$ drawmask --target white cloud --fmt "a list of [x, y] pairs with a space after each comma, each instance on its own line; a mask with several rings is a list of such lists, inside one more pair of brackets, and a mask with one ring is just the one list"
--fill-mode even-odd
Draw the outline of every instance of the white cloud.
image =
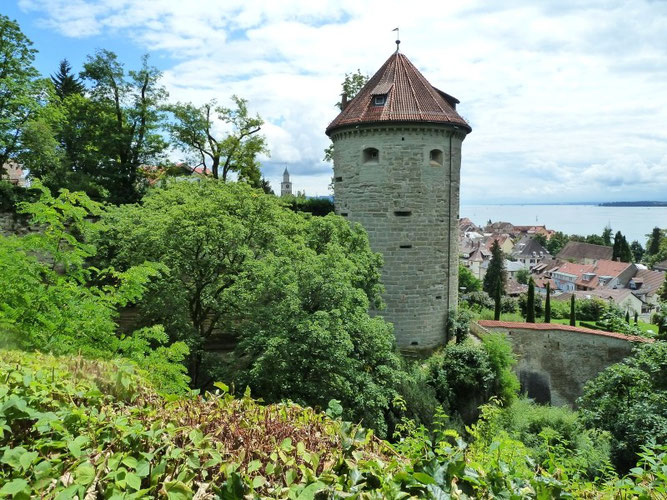
[[101, 34], [131, 37], [141, 50], [158, 51], [174, 62], [164, 76], [173, 99], [201, 102], [215, 97], [222, 101], [234, 93], [249, 99], [251, 109], [267, 120], [265, 130], [272, 154], [267, 173], [277, 183], [285, 163], [309, 194], [326, 194], [331, 170], [321, 160], [327, 141], [323, 130], [336, 113], [334, 106], [344, 73], [358, 69], [371, 75], [393, 51], [393, 27], [401, 25], [402, 49], [433, 84], [461, 99], [460, 112], [471, 121], [473, 132], [464, 142], [462, 190], [463, 200], [486, 199], [496, 195], [528, 201], [543, 194], [557, 201], [586, 197], [592, 188], [609, 190], [614, 196], [664, 198], [666, 153], [667, 93], [663, 92], [667, 73], [667, 3], [638, 0], [631, 2], [592, 0], [586, 2], [517, 0], [501, 4], [478, 1], [458, 2], [340, 1], [166, 0], [19, 0], [20, 7], [42, 19], [42, 24], [67, 36], [84, 38]]

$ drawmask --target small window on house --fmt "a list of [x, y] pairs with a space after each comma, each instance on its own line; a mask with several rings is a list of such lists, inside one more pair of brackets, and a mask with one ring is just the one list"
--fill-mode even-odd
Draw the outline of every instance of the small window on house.
[[442, 165], [443, 158], [443, 154], [441, 150], [435, 149], [430, 151], [429, 158], [431, 166], [432, 165]]
[[386, 94], [384, 95], [378, 95], [374, 96], [373, 103], [376, 106], [384, 106], [386, 102]]
[[366, 148], [363, 152], [363, 162], [366, 163], [377, 163], [379, 160], [379, 153], [378, 149], [374, 148]]

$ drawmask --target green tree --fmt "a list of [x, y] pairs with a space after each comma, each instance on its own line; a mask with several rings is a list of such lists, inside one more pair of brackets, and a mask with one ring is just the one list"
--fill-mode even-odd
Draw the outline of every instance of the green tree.
[[664, 238], [663, 230], [657, 227], [654, 227], [650, 235], [647, 235], [648, 238], [646, 248], [646, 254], [650, 256], [657, 254], [659, 251], [662, 238]]
[[603, 231], [602, 235], [603, 245], [606, 246], [612, 246], [611, 235], [612, 237], [612, 229], [610, 226], [606, 226]]
[[499, 288], [501, 296], [505, 293], [505, 289], [507, 277], [504, 265], [504, 255], [499, 245], [496, 239], [491, 246], [491, 257], [488, 268], [483, 281], [483, 290], [492, 297], [497, 297], [497, 291]]
[[71, 67], [67, 59], [62, 59], [59, 65], [58, 73], [51, 75], [51, 79], [54, 89], [55, 94], [62, 100], [71, 95], [76, 94], [82, 95], [85, 89], [79, 78], [72, 74]]
[[466, 267], [460, 264], [459, 265], [459, 289], [462, 290], [462, 293], [469, 293], [479, 291], [482, 289], [482, 284], [480, 280], [476, 278], [472, 272]]
[[551, 293], [550, 286], [550, 282], [547, 282], [546, 287], [546, 297], [545, 304], [544, 319], [544, 323], [550, 323], [551, 319], [551, 310], [550, 291]]
[[182, 390], [187, 387], [182, 360], [188, 349], [182, 344], [168, 344], [164, 331], [158, 326], [122, 335], [117, 334], [116, 318], [118, 309], [141, 298], [149, 282], [159, 274], [161, 267], [145, 262], [119, 273], [112, 268], [100, 269], [88, 266], [87, 261], [95, 255], [96, 249], [87, 239], [94, 225], [88, 218], [101, 215], [101, 207], [82, 193], [72, 193], [64, 190], [55, 198], [37, 180], [32, 185], [39, 193], [39, 199], [32, 203], [20, 203], [20, 211], [30, 216], [31, 224], [42, 229], [23, 236], [0, 236], [0, 342], [27, 350], [39, 350], [60, 354], [82, 353], [89, 356], [106, 358], [120, 356], [131, 358], [145, 368], [150, 367], [153, 380], [166, 390]]
[[570, 321], [570, 326], [576, 326], [576, 316], [575, 299], [575, 295], [576, 294], [572, 293], [570, 301], [570, 313], [569, 317]]
[[630, 246], [625, 238], [619, 230], [614, 237], [612, 260], [619, 260], [622, 262], [632, 262], [633, 255]]
[[516, 281], [521, 284], [528, 284], [530, 277], [530, 271], [527, 269], [520, 269], [516, 274]]
[[[361, 73], [361, 72], [358, 68], [357, 71], [352, 73], [346, 73], [342, 85], [342, 100], [336, 103], [336, 105], [341, 111], [343, 108], [343, 99], [347, 102], [353, 99], [357, 94], [365, 85], [368, 81], [369, 77]], [[331, 162], [333, 161], [333, 155], [334, 147], [332, 142], [324, 151], [325, 154], [324, 161]]]
[[[191, 350], [188, 368], [194, 387], [209, 387], [216, 379], [235, 383], [237, 387], [250, 386], [254, 394], [270, 402], [288, 398], [303, 404], [325, 407], [331, 398], [341, 401], [349, 418], [359, 419], [385, 433], [384, 411], [389, 407], [400, 372], [391, 326], [379, 317], [370, 318], [368, 308], [381, 306], [380, 255], [372, 252], [364, 229], [337, 216], [315, 217], [286, 209], [279, 199], [240, 183], [208, 181], [197, 182], [175, 181], [162, 188], [149, 191], [140, 206], [127, 205], [112, 209], [103, 220], [107, 228], [97, 239], [106, 243], [105, 256], [120, 269], [145, 260], [159, 261], [169, 269], [150, 289], [139, 307], [148, 323], [162, 323], [173, 340], [184, 340]], [[225, 364], [209, 347], [224, 342], [236, 344], [233, 368]]]
[[[259, 187], [261, 178], [257, 155], [268, 152], [265, 137], [259, 133], [264, 122], [258, 115], [252, 117], [249, 113], [246, 100], [232, 95], [235, 108], [229, 108], [218, 105], [215, 100], [198, 107], [190, 103], [179, 103], [168, 107], [175, 120], [168, 126], [173, 142], [188, 155], [189, 163], [203, 168], [204, 174], [210, 170], [212, 177], [226, 181], [231, 172], [237, 173], [239, 179], [247, 181], [254, 187]], [[229, 132], [224, 136], [215, 137], [215, 129], [220, 123], [229, 128]]]
[[630, 245], [630, 249], [632, 253], [633, 258], [632, 259], [633, 262], [641, 262], [642, 259], [644, 254], [644, 250], [640, 243], [636, 240], [634, 240]]
[[494, 318], [495, 322], [500, 320], [502, 304], [502, 299], [501, 290], [499, 287], [496, 289], [496, 293], [494, 301]]
[[546, 247], [551, 255], [556, 256], [569, 241], [569, 237], [561, 232], [559, 231], [554, 233], [548, 241]]
[[25, 126], [40, 106], [40, 99], [44, 89], [44, 83], [37, 78], [39, 74], [33, 65], [35, 51], [32, 47], [32, 43], [22, 32], [18, 24], [0, 13], [0, 168], [4, 168], [5, 163], [14, 158], [21, 152], [24, 147], [22, 140]]
[[100, 50], [93, 56], [89, 56], [81, 76], [90, 83], [90, 106], [84, 127], [93, 129], [96, 148], [101, 153], [96, 168], [95, 176], [108, 192], [109, 201], [117, 204], [137, 201], [141, 194], [141, 180], [138, 169], [143, 165], [154, 165], [162, 159], [167, 145], [160, 132], [164, 117], [161, 111], [168, 92], [159, 84], [161, 74], [155, 67], [151, 66], [147, 55], [142, 58], [141, 67], [137, 70], [126, 71], [114, 52]]
[[526, 322], [531, 323], [535, 323], [535, 287], [534, 282], [531, 277], [528, 284], [527, 305]]
[[667, 443], [667, 342], [657, 342], [638, 345], [632, 356], [619, 363], [609, 367], [585, 385], [583, 395], [578, 401], [581, 417], [587, 426], [609, 431], [614, 439], [612, 452], [615, 464], [622, 473], [633, 466], [642, 447], [654, 443]]

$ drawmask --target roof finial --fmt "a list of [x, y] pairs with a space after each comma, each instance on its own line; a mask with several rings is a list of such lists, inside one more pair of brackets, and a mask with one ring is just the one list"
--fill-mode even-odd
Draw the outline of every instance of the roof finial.
[[396, 44], [396, 53], [400, 52], [399, 51], [400, 39], [400, 32], [398, 27], [392, 30], [397, 32], [397, 38], [395, 42]]

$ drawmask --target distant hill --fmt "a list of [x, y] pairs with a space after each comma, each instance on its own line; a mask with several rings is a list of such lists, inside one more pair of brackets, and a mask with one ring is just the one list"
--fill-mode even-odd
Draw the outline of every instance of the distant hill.
[[607, 202], [599, 203], [598, 207], [599, 206], [614, 207], [667, 207], [667, 201], [621, 201], [619, 202]]

